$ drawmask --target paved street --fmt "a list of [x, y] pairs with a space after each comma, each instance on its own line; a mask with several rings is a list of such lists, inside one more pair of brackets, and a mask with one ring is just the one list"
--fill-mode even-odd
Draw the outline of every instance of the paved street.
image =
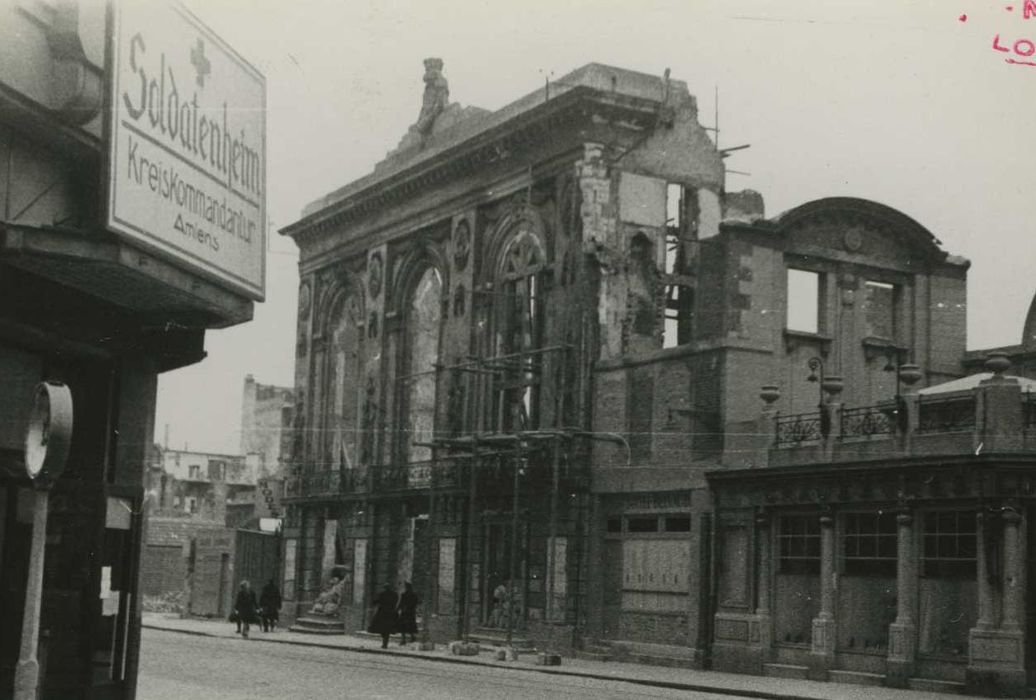
[[630, 683], [565, 676], [550, 676], [495, 667], [446, 663], [396, 656], [268, 643], [250, 640], [193, 636], [146, 628], [143, 632], [138, 700], [256, 700], [262, 698], [303, 698], [307, 700], [340, 700], [347, 698], [406, 700], [513, 698], [594, 698], [598, 700], [632, 698], [679, 698], [683, 700], [704, 700], [735, 697], [638, 686]]

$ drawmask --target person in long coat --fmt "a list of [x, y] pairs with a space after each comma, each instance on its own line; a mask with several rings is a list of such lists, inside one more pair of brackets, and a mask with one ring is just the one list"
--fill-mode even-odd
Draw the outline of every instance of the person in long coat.
[[261, 593], [259, 601], [260, 602], [262, 617], [262, 628], [264, 632], [273, 631], [279, 618], [279, 613], [282, 603], [282, 597], [277, 587], [271, 578], [264, 587]]
[[257, 621], [258, 604], [254, 590], [252, 590], [248, 581], [242, 581], [235, 602], [234, 610], [241, 626], [241, 633], [244, 638], [248, 638], [250, 625]]
[[400, 597], [399, 603], [397, 609], [399, 630], [402, 636], [400, 644], [405, 645], [408, 632], [411, 637], [411, 641], [416, 641], [417, 626], [416, 619], [416, 614], [420, 599], [414, 591], [411, 583], [406, 581], [404, 593]]
[[380, 634], [382, 638], [382, 649], [387, 648], [390, 635], [395, 632], [397, 624], [396, 608], [399, 601], [399, 597], [389, 584], [385, 584], [382, 591], [378, 595], [375, 601], [377, 607], [370, 624], [369, 631]]

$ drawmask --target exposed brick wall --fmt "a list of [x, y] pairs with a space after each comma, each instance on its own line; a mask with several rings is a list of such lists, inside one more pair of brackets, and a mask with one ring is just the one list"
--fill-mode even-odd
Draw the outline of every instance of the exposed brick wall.
[[186, 560], [183, 547], [176, 545], [155, 545], [149, 544], [145, 546], [141, 561], [141, 594], [155, 596], [183, 589], [186, 572]]

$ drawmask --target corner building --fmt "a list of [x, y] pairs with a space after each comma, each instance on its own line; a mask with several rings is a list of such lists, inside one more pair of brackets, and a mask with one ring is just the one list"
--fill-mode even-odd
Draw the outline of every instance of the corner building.
[[[1031, 405], [998, 358], [986, 374], [964, 379], [967, 261], [948, 254], [922, 225], [887, 206], [855, 198], [822, 198], [767, 220], [759, 193], [725, 191], [723, 157], [698, 120], [695, 100], [681, 82], [592, 63], [493, 113], [451, 104], [439, 60], [428, 60], [422, 113], [398, 147], [367, 176], [309, 205], [300, 221], [284, 229], [301, 247], [296, 420], [286, 499], [284, 590], [299, 628], [363, 630], [378, 590], [410, 580], [423, 600], [425, 626], [435, 641], [468, 638], [592, 656], [755, 673], [895, 684], [1020, 687], [1025, 633], [1015, 629], [1018, 602], [1023, 530], [979, 525], [988, 509], [1009, 508], [1025, 519], [1019, 470], [1032, 465]], [[971, 595], [991, 606], [973, 635], [966, 613]], [[985, 589], [977, 572], [989, 565], [1002, 577]], [[978, 564], [978, 532], [991, 549]], [[995, 661], [1008, 646], [1016, 662]]]
[[[200, 274], [177, 258], [155, 253], [106, 228], [103, 206], [107, 170], [104, 92], [110, 77], [105, 58], [106, 4], [60, 0], [44, 3], [0, 2], [0, 699], [32, 696], [49, 699], [135, 698], [140, 640], [140, 560], [145, 534], [145, 471], [153, 438], [158, 374], [203, 360], [205, 331], [251, 320], [255, 298]], [[26, 469], [26, 447], [35, 390], [40, 381], [63, 384], [71, 392], [71, 436], [63, 471], [50, 490], [38, 618], [24, 619], [38, 500]], [[38, 695], [18, 680], [36, 676], [18, 673], [20, 659], [28, 661], [23, 645], [23, 622], [38, 630]], [[61, 425], [51, 424], [51, 445], [57, 442]]]

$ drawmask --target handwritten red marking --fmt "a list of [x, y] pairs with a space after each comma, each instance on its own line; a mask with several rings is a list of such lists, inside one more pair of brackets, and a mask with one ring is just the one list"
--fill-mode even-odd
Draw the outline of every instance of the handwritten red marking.
[[1011, 12], [1014, 10], [1014, 7], [1010, 5], [1005, 6], [1005, 8], [1006, 11]]
[[965, 14], [961, 14], [958, 18], [959, 21], [962, 22], [966, 22], [967, 20], [967, 15]]
[[1024, 65], [1036, 67], [1036, 62], [1028, 61], [1021, 61], [1009, 58], [1005, 59], [1006, 63], [1017, 65]]
[[1036, 17], [1036, 0], [1025, 0], [1023, 6], [1023, 19], [1029, 19], [1032, 17]]
[[1010, 50], [1009, 48], [1003, 47], [999, 45], [1000, 35], [996, 34], [994, 38], [992, 48], [995, 50], [1003, 52], [1009, 52]]
[[[1036, 45], [1034, 42], [1027, 39], [1019, 39], [1014, 43], [1013, 48], [1014, 52], [1019, 56], [1028, 57], [1036, 53]], [[1020, 45], [1022, 49], [1019, 48]]]

